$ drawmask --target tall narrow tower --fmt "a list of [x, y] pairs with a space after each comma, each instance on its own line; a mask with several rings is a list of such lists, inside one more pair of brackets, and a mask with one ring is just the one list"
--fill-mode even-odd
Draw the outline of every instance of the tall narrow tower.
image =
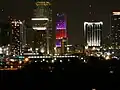
[[102, 30], [103, 22], [99, 20], [96, 20], [95, 18], [95, 14], [93, 8], [92, 0], [89, 0], [88, 5], [88, 11], [89, 9], [88, 14], [88, 19], [87, 19], [85, 23], [84, 21], [84, 39], [85, 43], [84, 41], [85, 46], [90, 47], [100, 47], [102, 42], [101, 39], [102, 41]]
[[58, 52], [62, 53], [60, 54], [65, 54], [66, 52], [66, 48], [68, 39], [67, 34], [67, 21], [66, 14], [62, 13], [57, 13], [56, 24], [56, 47], [57, 47], [59, 51]]
[[115, 50], [116, 49], [119, 47], [120, 43], [120, 11], [119, 10], [117, 11], [113, 11], [111, 17], [111, 32], [112, 40], [112, 44]]
[[38, 49], [42, 50], [43, 53], [44, 51], [44, 54], [50, 54], [51, 52], [50, 47], [52, 46], [51, 44], [53, 43], [50, 43], [52, 39], [52, 14], [51, 3], [49, 1], [45, 0], [36, 0], [35, 5], [36, 3], [36, 8], [34, 13], [34, 17], [32, 19], [33, 27], [32, 27], [34, 31], [34, 39], [33, 41], [34, 45], [34, 49], [38, 48]]
[[22, 21], [14, 19], [11, 23], [12, 25], [12, 36], [11, 40], [12, 38], [11, 42], [12, 40], [11, 44], [12, 42], [11, 47], [11, 54], [14, 55], [21, 55], [22, 43], [22, 38], [21, 40], [22, 36], [21, 38], [22, 35], [21, 34], [23, 30], [22, 26], [23, 28], [23, 24]]

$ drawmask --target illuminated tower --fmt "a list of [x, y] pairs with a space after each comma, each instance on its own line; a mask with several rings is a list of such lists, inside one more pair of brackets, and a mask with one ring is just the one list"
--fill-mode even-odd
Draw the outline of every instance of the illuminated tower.
[[91, 21], [93, 22], [84, 22], [84, 36], [86, 43], [85, 41], [86, 46], [90, 47], [93, 46], [91, 47], [95, 46], [93, 47], [100, 46], [101, 46], [102, 30], [102, 28], [103, 22], [95, 22]]
[[68, 40], [67, 33], [67, 24], [66, 15], [63, 13], [59, 13], [57, 14], [56, 23], [56, 47], [57, 47], [59, 51], [58, 52], [62, 54], [65, 54], [65, 50], [67, 45], [67, 38]]
[[26, 33], [27, 35], [26, 29], [25, 20], [21, 22], [23, 23], [20, 25], [20, 35], [21, 47], [21, 54], [22, 54], [26, 45]]
[[11, 37], [12, 35], [11, 40], [11, 54], [14, 55], [21, 55], [22, 53], [22, 48], [26, 43], [26, 33], [23, 31], [25, 31], [24, 26], [24, 22], [23, 22], [19, 20], [14, 19], [11, 23], [12, 25], [12, 33]]
[[114, 11], [113, 13], [112, 11], [111, 20], [111, 34], [112, 38], [111, 36], [112, 40], [112, 45], [116, 47], [113, 48], [115, 48], [120, 45], [120, 11]]
[[34, 14], [34, 18], [32, 18], [33, 27], [32, 27], [34, 31], [34, 38], [33, 42], [34, 46], [34, 49], [39, 48], [37, 49], [43, 50], [41, 51], [45, 53], [43, 54], [50, 54], [51, 52], [51, 48], [50, 48], [52, 45], [52, 14], [51, 3], [49, 1], [45, 0], [36, 0], [36, 8]]
[[95, 16], [96, 18], [95, 14], [96, 15], [94, 11], [94, 10], [92, 2], [93, 4], [93, 0], [89, 0], [88, 3], [88, 10], [89, 10], [87, 14], [88, 15], [87, 19], [84, 23], [84, 46], [91, 47], [96, 47], [101, 46], [102, 42], [102, 32], [103, 22], [99, 20], [96, 20]]
[[15, 20], [13, 21], [12, 22], [12, 39], [11, 52], [13, 55], [20, 55], [20, 31], [22, 22], [19, 20]]

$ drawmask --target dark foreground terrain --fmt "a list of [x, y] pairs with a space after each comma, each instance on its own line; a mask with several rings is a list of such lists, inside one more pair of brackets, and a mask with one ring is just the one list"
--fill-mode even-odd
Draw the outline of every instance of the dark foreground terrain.
[[120, 90], [120, 61], [118, 60], [102, 61], [98, 60], [97, 58], [91, 57], [87, 63], [83, 63], [83, 62], [77, 59], [70, 59], [70, 61], [65, 60], [64, 59], [62, 63], [60, 62], [55, 62], [54, 64], [48, 63], [42, 62], [44, 63], [37, 62], [36, 64], [35, 62], [27, 65], [23, 68], [21, 70], [15, 71], [2, 71], [0, 72], [1, 78], [1, 82], [0, 87], [5, 89], [0, 89], [1, 90], [14, 90], [12, 89], [21, 90], [43, 90], [47, 89], [48, 90], [53, 90], [62, 89], [60, 90], [67, 89], [65, 90], [69, 89], [76, 90], [76, 89], [83, 90], [92, 90], [92, 88], [95, 88], [97, 90]]

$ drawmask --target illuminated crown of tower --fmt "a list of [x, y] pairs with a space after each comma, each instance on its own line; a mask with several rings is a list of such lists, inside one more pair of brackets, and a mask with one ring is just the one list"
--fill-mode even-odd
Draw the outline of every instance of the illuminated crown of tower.
[[36, 4], [36, 6], [47, 6], [51, 5], [50, 1], [48, 0], [35, 0]]

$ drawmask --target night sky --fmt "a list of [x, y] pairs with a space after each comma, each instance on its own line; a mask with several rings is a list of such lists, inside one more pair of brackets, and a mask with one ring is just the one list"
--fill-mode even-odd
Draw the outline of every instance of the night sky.
[[[68, 25], [69, 43], [72, 44], [79, 44], [83, 43], [83, 25], [84, 21], [88, 21], [90, 19], [99, 20], [104, 22], [103, 31], [103, 37], [104, 37], [109, 33], [110, 29], [109, 20], [110, 22], [110, 12], [114, 10], [120, 10], [120, 0], [54, 0], [53, 3], [53, 16], [55, 16], [55, 13], [58, 12], [65, 12], [67, 14], [68, 20]], [[22, 19], [29, 19], [33, 14], [33, 8], [35, 7], [34, 0], [0, 0], [0, 10], [1, 8], [0, 17], [0, 21], [5, 21], [7, 20], [7, 16], [14, 16], [15, 18]], [[92, 11], [93, 16], [91, 17], [89, 17], [89, 12]], [[91, 9], [89, 9], [89, 4], [93, 5]]]

